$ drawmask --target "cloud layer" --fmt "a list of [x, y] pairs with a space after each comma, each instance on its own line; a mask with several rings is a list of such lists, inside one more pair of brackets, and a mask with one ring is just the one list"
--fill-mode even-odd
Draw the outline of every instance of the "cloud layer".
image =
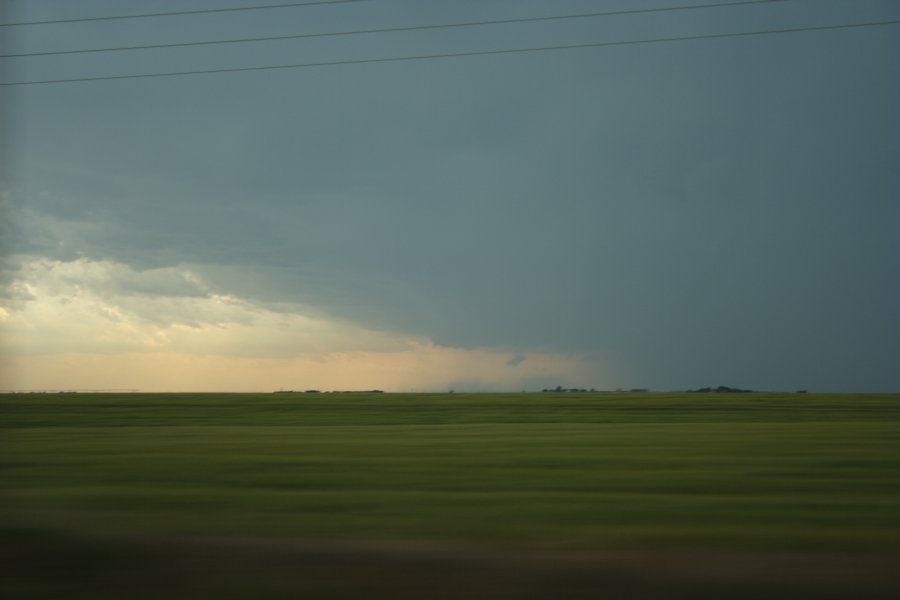
[[495, 349], [465, 349], [445, 347], [394, 332], [376, 331], [293, 304], [266, 304], [210, 291], [206, 283], [188, 268], [170, 267], [139, 271], [121, 263], [80, 259], [69, 261], [22, 257], [16, 272], [3, 288], [0, 315], [0, 348], [6, 369], [4, 387], [11, 389], [68, 389], [135, 388], [147, 391], [262, 390], [282, 388], [421, 390], [493, 390], [548, 385], [552, 382], [595, 382], [604, 375], [583, 356], [542, 353], [524, 354]]
[[[492, 380], [517, 388], [538, 356], [589, 362], [595, 375], [537, 384], [685, 389], [719, 384], [749, 389], [897, 390], [900, 343], [898, 256], [900, 121], [896, 25], [601, 48], [305, 69], [0, 88], [0, 110], [15, 127], [0, 143], [0, 241], [9, 355], [63, 352], [115, 358], [119, 353], [290, 360], [302, 355], [353, 352], [406, 357], [439, 356], [447, 363], [488, 350], [501, 358]], [[277, 64], [294, 55], [312, 61], [694, 35], [897, 19], [897, 2], [821, 0], [813, 12], [806, 3], [782, 2], [538, 23], [145, 52], [39, 57], [13, 62], [19, 79]], [[577, 13], [597, 9], [585, 0], [426, 3], [399, 0], [303, 8], [303, 23], [262, 10], [254, 19], [224, 15], [170, 20], [164, 29], [149, 18], [106, 26], [25, 28], [5, 39], [15, 52], [322, 31]], [[84, 0], [78, 4], [13, 2], [17, 21], [123, 11], [112, 0]], [[438, 388], [455, 377], [433, 375]]]

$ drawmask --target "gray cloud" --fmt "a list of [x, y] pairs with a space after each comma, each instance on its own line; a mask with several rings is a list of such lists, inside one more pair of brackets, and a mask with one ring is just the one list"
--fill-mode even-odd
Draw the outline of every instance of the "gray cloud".
[[[895, 389], [900, 383], [891, 364], [900, 335], [894, 313], [900, 290], [896, 275], [897, 170], [900, 88], [890, 58], [899, 49], [894, 29], [871, 29], [528, 55], [192, 78], [4, 89], [22, 125], [9, 183], [21, 227], [14, 239], [18, 250], [68, 260], [82, 256], [126, 262], [140, 270], [189, 264], [214, 289], [272, 303], [297, 302], [377, 328], [413, 332], [450, 346], [540, 348], [614, 356], [645, 385], [676, 388], [716, 383], [759, 388]], [[511, 30], [504, 46], [800, 25], [826, 21], [800, 2], [779, 6], [709, 11], [687, 15]], [[503, 2], [415, 8], [416, 12], [310, 13], [309, 27], [335, 28], [327, 13], [344, 24], [419, 19], [425, 22], [546, 8]], [[458, 38], [427, 36], [302, 46], [313, 56], [397, 54], [494, 43], [474, 30]], [[74, 68], [164, 71], [175, 54], [64, 63]], [[834, 22], [896, 17], [896, 4], [880, 2], [851, 6], [828, 2]], [[189, 283], [143, 277], [140, 293], [191, 293]], [[283, 61], [287, 53], [260, 49], [244, 49], [247, 62]], [[152, 38], [162, 32], [141, 24], [113, 34]], [[52, 68], [32, 60], [20, 75], [41, 76]], [[553, 4], [553, 12], [588, 10], [583, 2]], [[264, 29], [283, 25], [261, 15], [251, 23]], [[220, 35], [194, 27], [165, 35]], [[18, 45], [39, 47], [50, 39], [22, 38]], [[90, 7], [103, 14], [112, 5], [95, 1]]]
[[512, 367], [518, 366], [520, 364], [525, 361], [527, 357], [521, 353], [517, 353], [512, 356], [506, 361], [506, 365]]

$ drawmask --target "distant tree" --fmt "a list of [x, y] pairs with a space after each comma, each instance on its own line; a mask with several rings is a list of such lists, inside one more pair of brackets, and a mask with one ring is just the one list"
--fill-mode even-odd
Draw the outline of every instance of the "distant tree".
[[751, 393], [753, 390], [746, 390], [738, 388], [734, 388], [727, 386], [719, 386], [715, 388], [709, 387], [699, 388], [695, 390], [687, 390], [688, 392], [699, 393]]

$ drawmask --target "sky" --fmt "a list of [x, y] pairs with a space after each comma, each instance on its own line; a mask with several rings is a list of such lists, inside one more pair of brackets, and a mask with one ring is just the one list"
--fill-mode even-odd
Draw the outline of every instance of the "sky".
[[[146, 50], [0, 58], [0, 83], [347, 61], [353, 64], [174, 76], [0, 86], [0, 390], [268, 391], [282, 389], [421, 391], [520, 391], [556, 387], [674, 390], [723, 385], [758, 390], [900, 392], [900, 24], [841, 29], [383, 62], [374, 59], [631, 41], [900, 20], [900, 3], [895, 0], [782, 0], [773, 2], [515, 23]], [[366, 0], [329, 5], [160, 17], [0, 27], [2, 55], [176, 43], [721, 4], [726, 0]], [[250, 0], [145, 0], [138, 4], [101, 0], [0, 0], [0, 23], [277, 4]]]

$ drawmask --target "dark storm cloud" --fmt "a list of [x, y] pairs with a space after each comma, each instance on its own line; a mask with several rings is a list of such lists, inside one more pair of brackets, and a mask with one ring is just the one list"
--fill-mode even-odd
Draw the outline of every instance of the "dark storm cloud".
[[[613, 356], [643, 377], [642, 385], [681, 387], [725, 383], [741, 387], [815, 387], [835, 389], [895, 389], [899, 383], [891, 364], [898, 351], [896, 254], [900, 85], [896, 77], [896, 27], [539, 54], [235, 75], [8, 89], [24, 126], [9, 184], [18, 209], [31, 211], [33, 230], [17, 241], [21, 250], [49, 256], [111, 258], [143, 268], [190, 263], [220, 289], [271, 301], [297, 300], [373, 326], [425, 334], [443, 345], [542, 348]], [[874, 2], [862, 8], [829, 1], [827, 13], [801, 3], [542, 27], [509, 34], [501, 45], [485, 31], [398, 39], [330, 41], [301, 48], [315, 57], [392, 55], [461, 49], [619, 39], [896, 18], [896, 4]], [[308, 26], [335, 29], [418, 18], [419, 22], [587, 10], [589, 3], [498, 3], [416, 6], [416, 14], [376, 6], [308, 16]], [[107, 58], [90, 68], [154, 72], [172, 68], [176, 54]], [[229, 55], [248, 64], [286, 61], [285, 45], [273, 54], [258, 47]], [[114, 38], [152, 38], [158, 28], [118, 25]], [[224, 37], [227, 31], [184, 29], [187, 39]], [[33, 63], [17, 76], [52, 76], [52, 69]], [[255, 15], [251, 27], [282, 28], [271, 16]], [[95, 2], [96, 13], [110, 12], [109, 3]]]

